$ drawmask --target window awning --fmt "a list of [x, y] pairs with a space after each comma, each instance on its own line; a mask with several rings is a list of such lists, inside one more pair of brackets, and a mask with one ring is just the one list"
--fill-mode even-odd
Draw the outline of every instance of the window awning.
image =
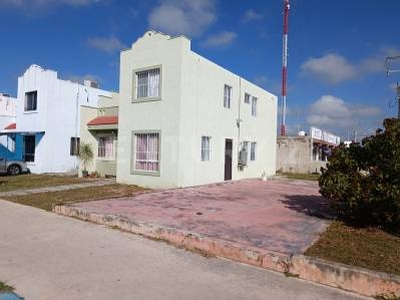
[[88, 129], [96, 130], [109, 129], [117, 129], [118, 127], [118, 117], [117, 115], [113, 115], [111, 116], [99, 116], [93, 119], [87, 123]]
[[3, 129], [5, 130], [15, 130], [16, 128], [16, 123], [12, 123], [10, 124]]

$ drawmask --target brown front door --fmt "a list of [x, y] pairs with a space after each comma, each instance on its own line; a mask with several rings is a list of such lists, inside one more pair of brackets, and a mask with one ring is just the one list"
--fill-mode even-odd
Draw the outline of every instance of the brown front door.
[[231, 180], [232, 178], [232, 146], [233, 144], [232, 139], [226, 139], [225, 142], [225, 165], [224, 180]]

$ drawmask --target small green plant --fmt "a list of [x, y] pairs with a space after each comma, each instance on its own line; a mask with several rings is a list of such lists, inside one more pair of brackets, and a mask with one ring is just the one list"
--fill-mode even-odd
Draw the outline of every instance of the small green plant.
[[363, 139], [361, 143], [354, 143], [347, 147], [343, 144], [333, 150], [326, 168], [321, 168], [322, 174], [319, 179], [320, 191], [323, 196], [331, 201], [332, 206], [342, 220], [347, 221], [363, 226], [374, 226], [400, 234], [400, 119], [384, 119], [384, 130], [378, 129], [374, 135]]
[[5, 283], [0, 281], [0, 292], [11, 292], [15, 289], [13, 287], [9, 286]]
[[91, 144], [85, 142], [81, 142], [79, 148], [78, 156], [79, 158], [82, 162], [83, 168], [83, 172], [84, 174], [88, 174], [88, 172], [86, 168], [87, 166], [92, 160], [94, 156], [93, 150]]

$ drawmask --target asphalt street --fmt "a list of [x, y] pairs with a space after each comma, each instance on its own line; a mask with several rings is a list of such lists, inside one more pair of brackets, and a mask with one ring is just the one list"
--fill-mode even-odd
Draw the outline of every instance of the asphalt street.
[[368, 299], [344, 291], [307, 282], [250, 266], [218, 258], [208, 258], [156, 241], [93, 224], [61, 216], [34, 208], [20, 205], [0, 200], [0, 281], [4, 281], [16, 288], [16, 292], [28, 300], [81, 299], [89, 300], [160, 299], [305, 299]]

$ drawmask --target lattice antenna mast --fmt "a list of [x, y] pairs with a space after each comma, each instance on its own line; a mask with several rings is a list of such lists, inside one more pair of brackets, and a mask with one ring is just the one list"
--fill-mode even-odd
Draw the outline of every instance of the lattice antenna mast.
[[[387, 77], [392, 73], [399, 73], [400, 71], [400, 69], [395, 69], [391, 68], [391, 63], [396, 60], [399, 60], [400, 62], [400, 56], [391, 56], [386, 58], [386, 71]], [[396, 92], [396, 101], [397, 99], [398, 107], [397, 118], [400, 118], [400, 87], [398, 82], [397, 81]]]
[[284, 13], [283, 30], [283, 34], [282, 57], [282, 121], [280, 130], [281, 136], [286, 136], [286, 122], [287, 106], [286, 102], [287, 90], [287, 72], [288, 50], [288, 29], [289, 13], [290, 7], [289, 0], [284, 0]]

